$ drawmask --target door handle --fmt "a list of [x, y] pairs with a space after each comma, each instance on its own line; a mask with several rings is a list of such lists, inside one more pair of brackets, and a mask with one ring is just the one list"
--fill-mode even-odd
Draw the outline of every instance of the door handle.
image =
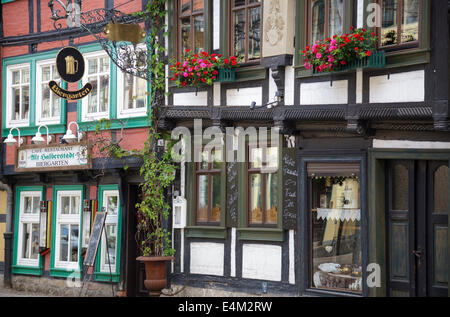
[[422, 252], [420, 249], [418, 250], [413, 250], [412, 252], [414, 255], [418, 260], [418, 264], [419, 268], [421, 266]]

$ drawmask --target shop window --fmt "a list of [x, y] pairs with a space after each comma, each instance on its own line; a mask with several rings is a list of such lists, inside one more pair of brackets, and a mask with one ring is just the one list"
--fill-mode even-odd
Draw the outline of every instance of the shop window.
[[276, 227], [278, 223], [278, 148], [274, 147], [258, 148], [249, 146], [248, 177], [248, 224], [250, 227], [254, 226], [261, 227], [265, 226], [270, 227]]
[[335, 172], [319, 173], [316, 169], [313, 173], [308, 167], [310, 195], [310, 228], [311, 232], [310, 251], [311, 260], [310, 281], [311, 288], [323, 290], [349, 292], [362, 294], [362, 265], [361, 242], [361, 213], [360, 190], [360, 182], [358, 176], [357, 166], [354, 171], [340, 169]]
[[7, 97], [7, 127], [19, 127], [28, 126], [30, 118], [29, 116], [30, 112], [30, 68], [29, 64], [21, 64], [23, 65], [12, 66], [8, 67], [8, 79], [7, 77], [8, 88], [6, 93]]
[[80, 247], [80, 238], [79, 234], [81, 214], [81, 191], [57, 191], [56, 218], [55, 261], [55, 267], [66, 269], [79, 269]]
[[36, 104], [36, 120], [37, 124], [57, 124], [60, 122], [61, 112], [61, 98], [55, 95], [49, 88], [49, 82], [54, 81], [60, 85], [61, 85], [61, 80], [57, 70], [54, 61], [37, 63], [37, 77]]
[[307, 37], [308, 43], [316, 43], [317, 41], [326, 39], [336, 35], [342, 35], [344, 31], [344, 0], [309, 0], [308, 3], [308, 18], [307, 16], [308, 24], [307, 30], [308, 34]]
[[118, 118], [126, 118], [131, 117], [146, 116], [147, 110], [147, 102], [148, 98], [147, 91], [148, 84], [146, 80], [123, 72], [119, 72], [118, 77]]
[[231, 24], [233, 28], [230, 33], [231, 37], [230, 41], [232, 46], [231, 55], [240, 55], [244, 56], [244, 62], [256, 61], [261, 58], [261, 39], [262, 5], [263, 0], [231, 0]]
[[177, 25], [178, 47], [178, 55], [181, 57], [187, 49], [192, 50], [197, 53], [206, 50], [205, 43], [205, 29], [206, 25], [205, 16], [205, 0], [177, 0], [178, 9]]
[[17, 253], [18, 255], [17, 260], [17, 264], [21, 266], [35, 267], [39, 265], [39, 223], [40, 207], [39, 209], [42, 193], [39, 191], [21, 191], [20, 196], [18, 234]]
[[221, 156], [224, 154], [219, 149], [211, 151], [212, 159], [208, 159], [208, 152], [202, 152], [202, 162], [196, 164], [195, 175], [196, 183], [196, 225], [220, 225], [222, 212], [221, 207], [221, 195], [222, 163]]
[[82, 102], [83, 107], [82, 116], [82, 121], [91, 121], [105, 118], [109, 118], [110, 100], [110, 60], [107, 54], [101, 53], [95, 53], [91, 54], [86, 54], [85, 58], [86, 64], [86, 70], [83, 82], [89, 82], [93, 87], [91, 92]]
[[421, 0], [382, 0], [380, 3], [382, 10], [382, 25], [379, 32], [379, 44], [381, 47], [392, 48], [397, 48], [416, 47], [419, 45], [420, 33]]
[[105, 224], [107, 239], [105, 237], [105, 233], [102, 234], [100, 258], [100, 272], [110, 273], [110, 267], [112, 273], [116, 273], [117, 256], [118, 236], [118, 225], [119, 203], [119, 195], [118, 191], [104, 191], [103, 194], [102, 205], [107, 213]]

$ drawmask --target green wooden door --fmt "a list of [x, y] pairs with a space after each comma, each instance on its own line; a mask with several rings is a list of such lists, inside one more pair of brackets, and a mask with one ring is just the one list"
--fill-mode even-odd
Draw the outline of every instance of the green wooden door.
[[387, 229], [386, 244], [387, 256], [388, 296], [448, 296], [448, 183], [448, 161], [411, 161], [388, 161], [387, 176], [387, 204], [386, 209]]

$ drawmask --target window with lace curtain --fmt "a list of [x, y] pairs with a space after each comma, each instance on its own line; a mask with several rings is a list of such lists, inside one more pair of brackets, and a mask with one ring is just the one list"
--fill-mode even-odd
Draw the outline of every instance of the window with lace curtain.
[[307, 34], [308, 43], [313, 43], [333, 36], [334, 35], [342, 35], [344, 32], [344, 12], [345, 4], [343, 0], [308, 0], [307, 10], [308, 14], [307, 21], [308, 19], [308, 36]]
[[382, 12], [382, 25], [379, 31], [379, 43], [380, 47], [392, 48], [403, 47], [415, 47], [419, 45], [420, 28], [421, 0], [382, 0], [378, 2], [381, 6]]

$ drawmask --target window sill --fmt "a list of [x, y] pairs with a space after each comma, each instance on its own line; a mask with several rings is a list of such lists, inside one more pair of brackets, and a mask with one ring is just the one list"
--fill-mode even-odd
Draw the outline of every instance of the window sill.
[[54, 268], [50, 268], [50, 276], [55, 277], [61, 277], [65, 278], [69, 277], [81, 279], [81, 273], [79, 268], [73, 269]]
[[95, 277], [95, 281], [100, 282], [111, 282], [112, 279], [112, 282], [117, 283], [119, 282], [119, 275], [118, 273], [114, 273], [110, 274], [110, 273], [95, 271], [97, 272], [94, 272]]
[[[21, 137], [26, 136], [33, 136], [37, 133], [39, 126], [27, 126], [25, 127], [17, 127], [19, 128]], [[65, 124], [55, 124], [53, 125], [48, 125], [49, 130], [49, 134], [65, 134], [66, 132], [66, 128], [67, 128]], [[10, 129], [12, 128], [3, 128], [2, 131], [3, 135], [5, 136], [9, 135]], [[12, 133], [14, 137], [17, 137], [17, 131], [13, 129]], [[41, 130], [42, 133], [42, 131], [46, 133], [46, 130]]]
[[241, 240], [266, 241], [279, 242], [284, 242], [283, 229], [273, 228], [238, 228], [238, 239]]
[[37, 267], [23, 266], [17, 265], [13, 265], [12, 268], [12, 273], [14, 274], [27, 275], [38, 276], [42, 276], [42, 267], [38, 266]]
[[[106, 121], [102, 123], [100, 130], [119, 130], [123, 128], [126, 129], [133, 128], [146, 127], [150, 126], [150, 124], [148, 116], [142, 116], [140, 117], [134, 117], [114, 119], [106, 119]], [[88, 122], [77, 122], [81, 130], [91, 132], [97, 130], [97, 124], [100, 122], [93, 121]], [[106, 127], [105, 128], [106, 122], [110, 122], [110, 126]], [[123, 125], [119, 122], [122, 121]]]
[[[430, 63], [430, 49], [410, 49], [406, 50], [386, 52], [386, 64], [385, 68], [379, 68], [382, 69], [390, 69], [394, 68], [411, 66]], [[303, 66], [299, 65], [295, 67], [295, 78], [318, 77], [325, 76], [346, 74], [353, 73], [357, 70], [354, 69], [346, 70], [327, 73], [321, 73], [313, 74], [313, 70], [308, 70]], [[371, 71], [369, 68], [367, 71]]]
[[226, 239], [227, 235], [227, 229], [224, 227], [194, 226], [190, 226], [192, 227], [186, 227], [187, 231], [186, 236], [190, 238], [200, 238], [221, 239]]

